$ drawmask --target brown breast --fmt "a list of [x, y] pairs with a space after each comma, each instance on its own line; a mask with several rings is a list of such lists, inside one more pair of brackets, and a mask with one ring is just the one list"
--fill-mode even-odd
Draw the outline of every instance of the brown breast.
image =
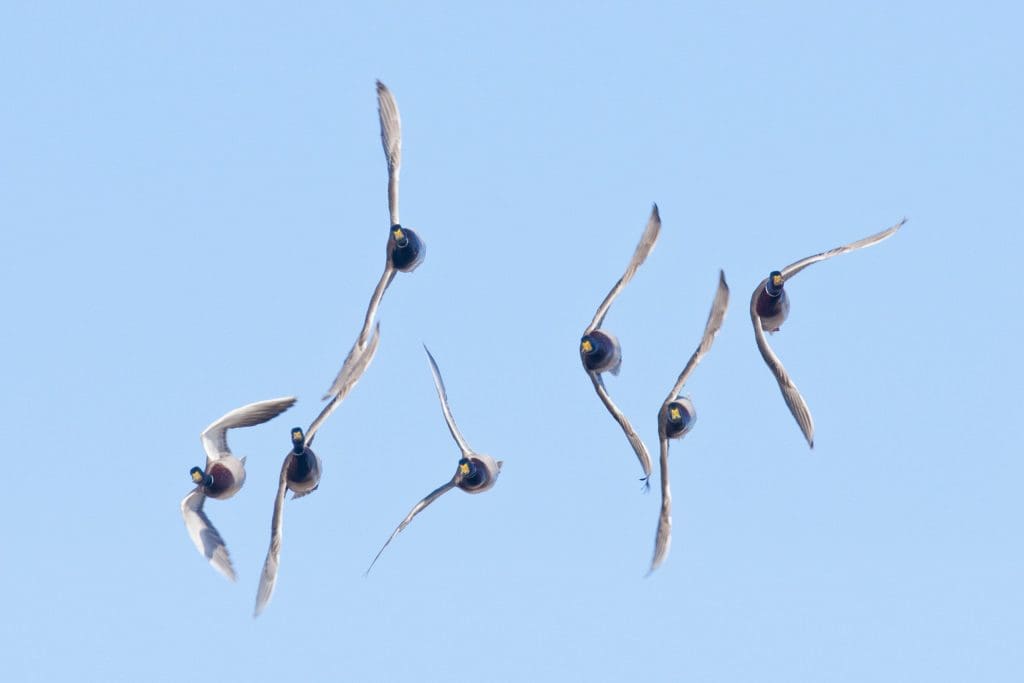
[[213, 483], [205, 488], [207, 495], [216, 498], [220, 495], [230, 490], [235, 485], [235, 478], [232, 472], [222, 464], [215, 463], [208, 469], [208, 473], [213, 479]]

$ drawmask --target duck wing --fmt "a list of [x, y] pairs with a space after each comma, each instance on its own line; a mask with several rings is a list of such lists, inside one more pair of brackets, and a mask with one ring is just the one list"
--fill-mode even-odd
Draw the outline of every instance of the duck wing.
[[776, 378], [784, 399], [805, 437], [809, 445], [813, 450], [814, 425], [809, 409], [804, 399], [784, 368], [781, 362], [768, 343], [767, 338], [761, 324], [761, 320], [756, 310], [756, 305], [759, 294], [765, 283], [763, 280], [754, 291], [751, 299], [750, 312], [758, 348], [765, 362]]
[[907, 219], [903, 218], [896, 224], [878, 233], [856, 241], [812, 256], [807, 257], [785, 267], [781, 272], [784, 282], [805, 268], [820, 261], [826, 260], [835, 256], [874, 245], [890, 237], [904, 225]]
[[365, 574], [368, 575], [373, 566], [384, 550], [399, 533], [406, 528], [416, 515], [448, 491], [455, 487], [455, 478], [454, 478], [433, 491], [415, 505], [408, 514], [392, 533], [372, 561]]
[[283, 397], [252, 403], [231, 411], [207, 427], [201, 434], [201, 440], [208, 459], [215, 460], [224, 454], [231, 455], [228, 445], [226, 436], [228, 429], [253, 426], [266, 422], [287, 410], [297, 401], [296, 397]]
[[597, 394], [606, 408], [622, 429], [634, 450], [639, 460], [644, 473], [645, 488], [649, 487], [648, 481], [652, 471], [652, 466], [650, 456], [646, 446], [627, 418], [612, 400], [605, 387], [599, 373], [588, 372]]
[[279, 480], [279, 486], [275, 500], [271, 526], [271, 539], [261, 576], [258, 589], [254, 613], [254, 617], [259, 616], [271, 599], [276, 583], [279, 565], [279, 559], [283, 534], [283, 509], [287, 487], [287, 471], [293, 457], [291, 452], [285, 457], [281, 470]]
[[186, 527], [190, 537], [198, 550], [210, 562], [211, 566], [231, 581], [236, 581], [236, 576], [224, 540], [205, 513], [203, 507], [206, 497], [201, 488], [197, 487], [184, 498], [181, 503], [181, 510]]
[[624, 274], [617, 282], [599, 306], [591, 323], [586, 329], [584, 334], [589, 334], [594, 330], [600, 327], [612, 303], [626, 285], [632, 278], [653, 249], [660, 233], [661, 221], [657, 205], [654, 204], [645, 229]]
[[379, 79], [376, 84], [382, 144], [386, 155], [389, 181], [388, 186], [388, 194], [390, 218], [392, 226], [400, 224], [399, 215], [399, 178], [401, 162], [401, 123], [397, 104], [391, 92]]

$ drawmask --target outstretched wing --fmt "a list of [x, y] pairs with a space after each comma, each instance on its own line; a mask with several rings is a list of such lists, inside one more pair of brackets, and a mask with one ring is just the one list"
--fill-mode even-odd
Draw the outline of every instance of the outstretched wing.
[[450, 432], [457, 444], [464, 457], [469, 457], [473, 452], [470, 448], [459, 430], [452, 414], [449, 406], [445, 387], [435, 360], [427, 347], [424, 344], [424, 348], [427, 353], [435, 385], [441, 404], [445, 420]]
[[337, 394], [347, 379], [353, 372], [353, 366], [366, 351], [370, 340], [370, 331], [386, 289], [394, 278], [396, 272], [389, 261], [373, 293], [368, 307], [363, 326], [356, 341], [345, 360], [342, 367], [328, 391], [322, 398], [324, 400]]
[[201, 440], [208, 459], [215, 460], [223, 454], [230, 454], [226, 436], [227, 430], [234, 428], [254, 426], [265, 422], [284, 412], [296, 402], [296, 397], [283, 397], [254, 403], [231, 411], [207, 427], [201, 434]]
[[405, 529], [417, 514], [445, 493], [455, 487], [455, 480], [453, 479], [432, 492], [415, 505], [409, 513], [393, 532], [376, 555], [365, 573], [367, 576], [377, 560], [395, 536]]
[[276, 583], [279, 565], [279, 558], [283, 533], [283, 509], [287, 487], [287, 470], [293, 456], [291, 452], [285, 457], [281, 470], [279, 480], [279, 486], [275, 500], [271, 528], [271, 539], [260, 579], [254, 613], [254, 617], [259, 616], [271, 599]]
[[811, 256], [807, 257], [785, 267], [781, 272], [784, 282], [799, 272], [810, 265], [833, 257], [851, 251], [871, 246], [890, 237], [905, 224], [907, 219], [903, 218], [896, 224], [883, 231], [857, 241]]
[[612, 400], [604, 386], [603, 381], [599, 373], [588, 372], [594, 386], [595, 390], [607, 409], [625, 433], [639, 460], [644, 473], [645, 486], [649, 486], [648, 480], [652, 470], [651, 460], [647, 448], [626, 417]]
[[[701, 342], [690, 358], [665, 401], [665, 405], [676, 399], [690, 374], [711, 347], [717, 333], [722, 326], [728, 305], [729, 291], [723, 271], [720, 270], [719, 282]], [[654, 554], [648, 575], [656, 570], [662, 563], [669, 552], [671, 539], [671, 498], [668, 461], [669, 449], [669, 442], [663, 427], [659, 424], [660, 452], [661, 501], [661, 509], [656, 537]]]
[[764, 360], [775, 377], [786, 403], [801, 429], [810, 447], [813, 448], [814, 427], [812, 418], [806, 403], [799, 391], [783, 367], [779, 359], [769, 345], [756, 310], [757, 298], [767, 281], [763, 280], [755, 289], [751, 298], [750, 313], [758, 348]]
[[390, 218], [392, 226], [399, 224], [399, 179], [401, 160], [401, 125], [399, 111], [394, 97], [385, 85], [379, 79], [376, 83], [382, 144], [386, 155], [389, 176], [388, 191]]
[[639, 267], [645, 260], [652, 250], [659, 236], [661, 225], [660, 215], [656, 204], [654, 204], [644, 232], [635, 250], [632, 258], [625, 272], [599, 306], [591, 323], [586, 329], [584, 334], [588, 334], [600, 327], [612, 303], [622, 290], [635, 274]]
[[663, 431], [660, 435], [660, 465], [661, 487], [661, 508], [656, 536], [655, 548], [651, 566], [648, 572], [648, 576], [660, 566], [669, 552], [671, 540], [671, 498], [668, 463], [669, 441]]
[[236, 581], [236, 576], [224, 540], [204, 512], [203, 507], [206, 497], [201, 488], [197, 487], [184, 498], [181, 503], [181, 510], [186, 527], [190, 537], [200, 553], [207, 558], [212, 566], [229, 580]]
[[311, 445], [317, 431], [330, 414], [336, 409], [354, 387], [368, 367], [376, 353], [379, 343], [379, 324], [378, 322], [366, 347], [360, 350], [357, 343], [349, 353], [335, 382], [337, 390], [329, 402], [311, 424], [306, 434], [306, 443]]
[[679, 376], [665, 403], [675, 400], [693, 370], [704, 356], [710, 349], [718, 332], [722, 326], [728, 305], [729, 297], [729, 289], [725, 279], [724, 272], [720, 270], [720, 276], [718, 286], [701, 341]]

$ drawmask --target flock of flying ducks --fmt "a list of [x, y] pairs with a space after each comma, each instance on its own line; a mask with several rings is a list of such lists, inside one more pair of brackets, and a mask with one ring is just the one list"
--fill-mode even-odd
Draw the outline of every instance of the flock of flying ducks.
[[[857, 241], [802, 259], [778, 271], [773, 271], [755, 287], [751, 297], [750, 312], [756, 342], [763, 359], [776, 378], [784, 399], [808, 443], [813, 449], [814, 429], [812, 417], [805, 401], [769, 344], [765, 332], [776, 333], [789, 314], [789, 298], [784, 286], [797, 273], [813, 264], [847, 252], [871, 246], [893, 235], [905, 223], [904, 219], [888, 229]], [[618, 375], [622, 358], [621, 347], [616, 337], [601, 327], [611, 305], [651, 252], [659, 236], [661, 223], [658, 207], [654, 205], [645, 229], [625, 272], [599, 306], [592, 321], [584, 330], [579, 347], [582, 364], [589, 376], [599, 398], [624, 432], [640, 462], [646, 489], [652, 472], [651, 458], [646, 446], [629, 421], [608, 394], [601, 376], [604, 371]], [[691, 399], [680, 394], [689, 376], [709, 350], [724, 320], [729, 300], [729, 291], [724, 272], [720, 271], [718, 285], [702, 338], [658, 412], [658, 424], [660, 447], [661, 506], [650, 573], [661, 565], [669, 551], [671, 536], [671, 497], [668, 468], [669, 440], [682, 438], [695, 424], [696, 412]]]
[[[325, 397], [329, 401], [305, 431], [299, 426], [291, 430], [292, 447], [283, 459], [273, 511], [270, 543], [258, 587], [254, 616], [258, 616], [268, 605], [276, 584], [282, 540], [284, 500], [289, 489], [297, 499], [318, 489], [323, 463], [311, 448], [318, 430], [354, 387], [372, 361], [379, 344], [379, 323], [375, 323], [382, 297], [398, 272], [412, 272], [425, 258], [425, 244], [416, 233], [400, 224], [398, 195], [401, 160], [401, 123], [395, 98], [383, 83], [376, 81], [382, 142], [387, 162], [390, 224], [384, 271], [372, 294], [361, 331]], [[233, 456], [227, 442], [227, 430], [263, 424], [286, 411], [297, 401], [291, 396], [256, 402], [233, 410], [208, 426], [200, 436], [206, 456], [206, 468], [193, 467], [189, 473], [195, 487], [180, 503], [187, 532], [198, 550], [220, 574], [233, 581], [236, 577], [225, 543], [203, 509], [207, 497], [225, 501], [235, 495], [245, 483], [245, 459]], [[765, 333], [778, 332], [790, 309], [785, 283], [811, 264], [878, 243], [893, 235], [904, 224], [905, 218], [886, 230], [857, 241], [800, 260], [779, 271], [772, 271], [752, 292], [750, 311], [757, 347], [777, 381], [785, 402], [812, 449], [815, 428], [807, 404], [768, 343]], [[623, 430], [640, 463], [646, 489], [653, 469], [648, 448], [608, 393], [601, 376], [605, 371], [618, 375], [623, 355], [617, 338], [601, 327], [611, 305], [651, 252], [660, 234], [661, 220], [656, 204], [625, 272], [604, 299], [580, 339], [580, 358], [600, 400]], [[669, 551], [671, 536], [671, 498], [668, 467], [669, 440], [683, 438], [695, 425], [696, 411], [690, 398], [681, 394], [688, 378], [709, 350], [724, 321], [730, 293], [722, 270], [701, 341], [683, 369], [657, 413], [660, 448], [661, 507], [650, 574], [661, 565]], [[424, 347], [447, 426], [461, 453], [454, 476], [417, 503], [387, 539], [366, 570], [367, 574], [393, 539], [426, 507], [455, 487], [472, 494], [488, 491], [496, 482], [503, 462], [471, 449], [454, 421], [440, 371], [429, 349]]]
[[[323, 463], [311, 447], [318, 430], [351, 391], [371, 363], [379, 344], [379, 322], [375, 324], [376, 315], [385, 292], [398, 272], [412, 272], [425, 257], [425, 245], [416, 233], [400, 224], [398, 195], [401, 158], [401, 129], [398, 108], [390, 91], [378, 80], [377, 90], [382, 142], [387, 160], [389, 209], [391, 222], [384, 271], [372, 295], [362, 328], [342, 367], [324, 398], [330, 400], [305, 431], [299, 426], [291, 430], [292, 446], [282, 464], [271, 524], [271, 537], [257, 592], [254, 616], [258, 616], [270, 601], [276, 585], [283, 532], [283, 508], [287, 492], [292, 490], [293, 498], [305, 496], [318, 489]], [[237, 458], [231, 452], [226, 439], [228, 430], [262, 424], [288, 410], [297, 400], [293, 397], [283, 397], [250, 404], [229, 412], [203, 430], [201, 439], [206, 455], [206, 468], [192, 467], [191, 478], [196, 487], [181, 501], [181, 509], [187, 531], [195, 546], [216, 570], [233, 582], [236, 576], [224, 540], [203, 509], [207, 497], [226, 501], [239, 491], [245, 482], [245, 458]], [[481, 493], [494, 486], [503, 462], [471, 449], [454, 420], [439, 368], [429, 350], [424, 346], [447, 426], [461, 453], [455, 473], [450, 480], [418, 502], [386, 541], [371, 564], [370, 569], [392, 539], [406, 527], [417, 514], [449, 490], [458, 488], [468, 493]]]

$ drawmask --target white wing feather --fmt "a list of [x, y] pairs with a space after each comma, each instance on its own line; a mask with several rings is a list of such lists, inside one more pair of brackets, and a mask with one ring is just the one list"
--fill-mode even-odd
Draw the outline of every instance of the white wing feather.
[[207, 497], [198, 486], [181, 501], [181, 510], [188, 533], [200, 554], [207, 558], [212, 566], [229, 580], [236, 581], [236, 576], [224, 541], [202, 508]]

